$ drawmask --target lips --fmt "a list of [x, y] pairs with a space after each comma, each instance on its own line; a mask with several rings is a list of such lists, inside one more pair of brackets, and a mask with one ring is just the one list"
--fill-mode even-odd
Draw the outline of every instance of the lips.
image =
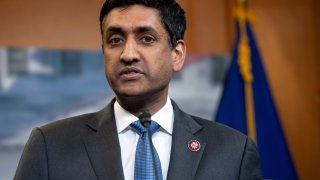
[[138, 73], [142, 73], [141, 70], [138, 69], [133, 67], [125, 67], [127, 68], [123, 68], [120, 72], [120, 75], [129, 74]]
[[124, 79], [122, 80], [136, 80], [138, 78], [140, 78], [138, 77], [144, 73], [139, 69], [134, 67], [127, 67], [123, 68], [120, 72], [120, 77]]

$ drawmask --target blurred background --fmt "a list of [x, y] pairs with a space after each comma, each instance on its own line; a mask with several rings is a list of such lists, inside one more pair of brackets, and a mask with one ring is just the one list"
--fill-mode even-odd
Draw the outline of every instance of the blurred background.
[[[104, 0], [91, 1], [78, 0], [50, 1], [46, 0], [0, 0], [0, 7], [0, 180], [7, 180], [12, 179], [24, 145], [32, 128], [62, 118], [88, 112], [97, 111], [106, 105], [114, 95], [104, 76], [98, 15]], [[255, 14], [255, 21], [253, 25], [256, 39], [282, 127], [299, 179], [320, 179], [319, 163], [320, 159], [320, 49], [318, 44], [320, 40], [320, 2], [316, 0], [262, 0], [258, 1], [250, 0], [249, 7]], [[230, 59], [234, 38], [234, 23], [233, 10], [237, 0], [178, 0], [185, 10], [188, 23], [186, 38], [188, 53], [187, 61], [183, 71], [175, 75], [170, 86], [170, 94], [185, 111], [210, 119], [214, 119], [218, 104], [222, 94], [224, 81], [230, 64]]]

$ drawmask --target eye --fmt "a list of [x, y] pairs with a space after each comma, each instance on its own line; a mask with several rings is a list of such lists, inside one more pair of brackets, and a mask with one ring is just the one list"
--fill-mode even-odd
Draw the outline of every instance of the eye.
[[111, 44], [116, 45], [121, 43], [124, 41], [120, 38], [112, 38], [109, 40], [109, 44]]
[[153, 36], [149, 35], [145, 35], [143, 36], [142, 37], [140, 40], [144, 43], [147, 44], [150, 44], [154, 42], [155, 40], [155, 38]]
[[124, 43], [124, 40], [121, 36], [115, 35], [113, 36], [111, 36], [108, 41], [108, 44], [113, 45], [120, 45], [123, 41]]

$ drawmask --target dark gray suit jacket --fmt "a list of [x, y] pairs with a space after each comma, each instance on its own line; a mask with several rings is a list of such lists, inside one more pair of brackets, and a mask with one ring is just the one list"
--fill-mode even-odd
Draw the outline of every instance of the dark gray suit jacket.
[[[120, 148], [115, 121], [112, 101], [109, 105], [102, 110], [96, 113], [87, 114], [55, 122], [33, 130], [29, 139], [25, 147], [14, 178], [16, 180], [117, 180], [123, 180], [124, 178], [122, 167]], [[259, 160], [257, 150], [255, 144], [246, 136], [232, 129], [214, 122], [191, 116], [181, 111], [173, 101], [174, 113], [175, 117], [173, 131], [171, 156], [167, 179], [170, 180], [209, 180], [213, 179], [218, 180], [228, 180], [243, 179], [247, 180], [256, 179], [262, 179]], [[200, 150], [195, 152], [189, 150], [188, 143], [191, 140], [197, 140], [201, 145]]]

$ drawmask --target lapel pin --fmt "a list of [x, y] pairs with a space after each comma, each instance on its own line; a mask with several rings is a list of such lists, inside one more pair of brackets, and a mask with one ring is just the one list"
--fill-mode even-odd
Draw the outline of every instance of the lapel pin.
[[200, 143], [196, 140], [191, 140], [188, 142], [188, 146], [189, 150], [195, 152], [195, 151], [199, 151], [200, 149]]

